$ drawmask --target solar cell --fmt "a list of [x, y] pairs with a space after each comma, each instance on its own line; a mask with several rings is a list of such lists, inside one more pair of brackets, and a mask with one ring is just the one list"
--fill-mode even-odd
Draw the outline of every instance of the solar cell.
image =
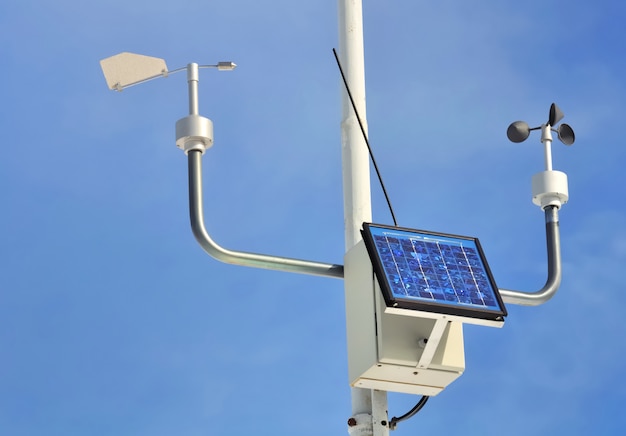
[[363, 223], [364, 240], [377, 278], [387, 306], [468, 317], [502, 321], [507, 313], [486, 261], [478, 239], [470, 237], [388, 226], [377, 224]]

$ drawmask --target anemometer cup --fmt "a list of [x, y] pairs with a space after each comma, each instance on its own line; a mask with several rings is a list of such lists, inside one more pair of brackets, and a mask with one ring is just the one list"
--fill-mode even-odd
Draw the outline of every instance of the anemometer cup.
[[550, 170], [535, 174], [532, 178], [532, 200], [534, 204], [540, 207], [544, 210], [550, 206], [555, 206], [558, 210], [562, 205], [567, 202], [569, 197], [567, 176], [564, 172], [558, 171]]

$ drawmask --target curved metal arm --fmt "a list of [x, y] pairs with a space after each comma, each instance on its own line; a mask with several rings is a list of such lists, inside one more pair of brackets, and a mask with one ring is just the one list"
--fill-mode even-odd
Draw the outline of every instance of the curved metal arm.
[[344, 273], [342, 265], [324, 263], [244, 252], [225, 249], [214, 242], [208, 234], [204, 225], [202, 194], [202, 168], [201, 164], [202, 152], [198, 150], [191, 150], [188, 154], [189, 188], [189, 201], [191, 225], [194, 236], [203, 249], [211, 256], [222, 262], [260, 268], [308, 274], [339, 278], [343, 278]]
[[558, 213], [558, 208], [554, 206], [545, 208], [548, 270], [548, 277], [545, 285], [539, 291], [532, 293], [503, 289], [499, 291], [505, 303], [532, 306], [540, 305], [552, 298], [560, 286], [562, 274], [560, 247], [560, 239]]

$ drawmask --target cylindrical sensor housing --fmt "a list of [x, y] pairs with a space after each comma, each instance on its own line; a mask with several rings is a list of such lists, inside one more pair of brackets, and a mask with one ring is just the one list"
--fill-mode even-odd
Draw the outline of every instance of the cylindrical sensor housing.
[[210, 119], [197, 115], [190, 115], [179, 120], [176, 124], [176, 146], [181, 149], [187, 154], [191, 150], [199, 150], [203, 153], [213, 145], [213, 124]]
[[551, 170], [542, 172], [535, 174], [532, 178], [532, 202], [544, 209], [549, 206], [556, 206], [558, 209], [563, 204], [567, 202], [569, 197], [567, 175], [563, 172]]

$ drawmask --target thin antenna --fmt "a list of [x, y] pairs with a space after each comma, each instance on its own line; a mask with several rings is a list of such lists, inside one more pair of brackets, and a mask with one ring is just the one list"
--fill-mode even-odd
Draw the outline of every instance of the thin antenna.
[[360, 116], [354, 101], [340, 62], [339, 58], [335, 49], [333, 47], [333, 52], [345, 86], [348, 95], [360, 127], [361, 131], [369, 152], [370, 157], [378, 178], [390, 212], [393, 220], [394, 226], [398, 226], [396, 219], [391, 203], [384, 184], [374, 156]]

